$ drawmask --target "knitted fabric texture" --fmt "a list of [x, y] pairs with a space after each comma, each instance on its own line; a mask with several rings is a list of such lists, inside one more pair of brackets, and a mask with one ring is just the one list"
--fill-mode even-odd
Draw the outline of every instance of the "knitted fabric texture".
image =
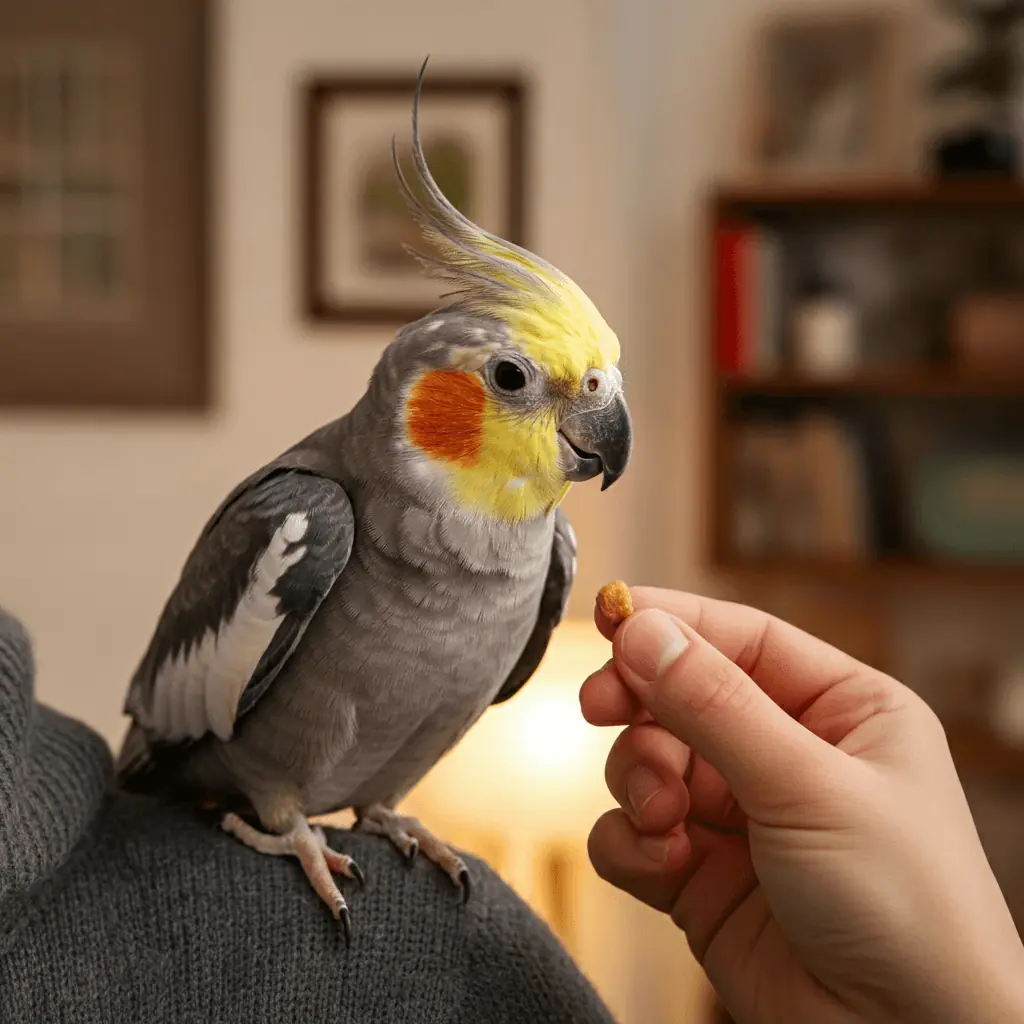
[[18, 622], [0, 609], [0, 1021], [22, 1024], [70, 1022], [233, 1022], [373, 1024], [611, 1024], [612, 1017], [546, 926], [480, 860], [469, 858], [474, 894], [466, 906], [441, 872], [421, 858], [410, 867], [384, 840], [358, 833], [330, 832], [332, 845], [353, 855], [367, 875], [365, 889], [345, 883], [354, 926], [353, 944], [346, 948], [342, 931], [313, 892], [293, 859], [258, 855], [195, 814], [112, 789], [110, 752], [102, 739], [82, 724], [35, 703], [30, 641]]

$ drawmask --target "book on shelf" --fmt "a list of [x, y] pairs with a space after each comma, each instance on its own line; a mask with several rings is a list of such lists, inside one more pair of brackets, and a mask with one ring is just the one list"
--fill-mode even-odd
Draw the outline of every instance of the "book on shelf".
[[870, 557], [872, 545], [872, 520], [869, 485], [863, 448], [854, 430], [834, 416], [811, 412], [792, 424], [758, 420], [739, 425], [734, 436], [734, 500], [731, 513], [734, 550], [743, 557], [782, 556], [839, 561], [858, 561]]
[[727, 374], [763, 374], [778, 369], [782, 335], [782, 249], [778, 234], [763, 226], [730, 219], [716, 227], [715, 250], [716, 361], [719, 372]]
[[811, 478], [817, 529], [815, 538], [820, 556], [837, 560], [861, 559], [868, 555], [870, 526], [862, 448], [853, 431], [836, 417], [818, 413], [806, 415], [801, 425], [799, 443], [807, 473]]

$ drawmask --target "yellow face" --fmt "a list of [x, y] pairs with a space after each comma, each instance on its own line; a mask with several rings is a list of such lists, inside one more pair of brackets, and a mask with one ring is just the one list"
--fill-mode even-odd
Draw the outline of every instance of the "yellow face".
[[[444, 471], [453, 499], [467, 511], [514, 523], [552, 511], [562, 501], [573, 480], [595, 475], [595, 469], [581, 470], [580, 454], [589, 454], [587, 427], [597, 417], [608, 418], [610, 408], [625, 410], [620, 397], [621, 378], [615, 366], [618, 344], [609, 330], [606, 338], [567, 339], [562, 343], [520, 337], [490, 353], [484, 365], [470, 369], [457, 367], [424, 371], [411, 383], [405, 405], [406, 442]], [[584, 445], [576, 450], [577, 435]]]
[[432, 177], [420, 144], [418, 114], [425, 63], [417, 83], [412, 115], [414, 176], [421, 188], [417, 195], [393, 152], [398, 185], [433, 252], [419, 258], [428, 273], [454, 285], [458, 312], [482, 318], [468, 328], [471, 335], [487, 335], [487, 325], [502, 324], [502, 340], [493, 356], [470, 366], [457, 353], [465, 339], [449, 342], [450, 366], [424, 370], [407, 388], [404, 407], [405, 442], [445, 473], [453, 499], [473, 512], [515, 522], [556, 508], [571, 483], [603, 474], [605, 488], [620, 477], [629, 459], [632, 427], [621, 393], [618, 340], [587, 295], [566, 275], [540, 257], [477, 226], [451, 204]]

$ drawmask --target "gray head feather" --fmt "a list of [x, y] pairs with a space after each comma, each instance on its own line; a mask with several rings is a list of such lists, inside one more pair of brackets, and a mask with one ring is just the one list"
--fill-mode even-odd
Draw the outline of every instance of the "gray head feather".
[[536, 302], [541, 292], [546, 300], [555, 297], [547, 278], [560, 282], [562, 273], [538, 256], [481, 228], [456, 209], [443, 193], [432, 176], [423, 152], [419, 129], [419, 107], [427, 60], [423, 61], [418, 77], [412, 111], [412, 155], [416, 179], [426, 197], [425, 202], [415, 194], [399, 164], [396, 139], [392, 139], [392, 157], [401, 193], [427, 238], [437, 246], [440, 255], [428, 255], [408, 246], [404, 247], [431, 275], [453, 282], [458, 287], [448, 295], [482, 313], [500, 316], [500, 308]]

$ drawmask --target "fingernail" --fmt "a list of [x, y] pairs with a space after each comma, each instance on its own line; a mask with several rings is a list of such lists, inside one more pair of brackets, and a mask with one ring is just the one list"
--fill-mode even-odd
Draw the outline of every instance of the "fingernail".
[[664, 838], [642, 837], [639, 841], [639, 845], [642, 852], [651, 860], [656, 863], [665, 863], [668, 858], [670, 847], [670, 841]]
[[652, 682], [660, 678], [667, 669], [679, 658], [689, 645], [689, 641], [672, 618], [659, 610], [651, 610], [628, 620], [621, 641], [621, 656], [626, 665], [643, 680]]
[[643, 766], [637, 766], [627, 775], [626, 786], [628, 799], [635, 819], [638, 823], [644, 809], [662, 788], [662, 783], [658, 776], [648, 768]]

